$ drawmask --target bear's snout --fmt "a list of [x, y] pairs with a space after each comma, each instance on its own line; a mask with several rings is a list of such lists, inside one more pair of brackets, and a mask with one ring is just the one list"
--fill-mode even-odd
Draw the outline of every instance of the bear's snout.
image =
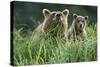
[[82, 28], [82, 24], [80, 24], [80, 28]]
[[57, 13], [56, 16], [56, 20], [62, 21], [61, 20], [62, 13], [61, 15], [61, 13]]
[[60, 13], [55, 16], [59, 17], [61, 16], [61, 13]]

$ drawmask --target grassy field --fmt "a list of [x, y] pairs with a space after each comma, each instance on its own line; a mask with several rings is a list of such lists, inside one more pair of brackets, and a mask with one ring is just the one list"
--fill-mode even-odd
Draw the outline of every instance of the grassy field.
[[93, 30], [92, 26], [88, 26], [90, 27], [87, 27], [88, 39], [86, 42], [81, 42], [83, 41], [77, 42], [79, 41], [74, 42], [70, 40], [70, 41], [65, 42], [61, 39], [59, 37], [43, 36], [43, 37], [41, 36], [38, 41], [33, 42], [31, 39], [31, 35], [26, 35], [28, 36], [23, 37], [21, 33], [21, 30], [17, 30], [15, 29], [13, 33], [14, 37], [13, 43], [13, 47], [14, 51], [13, 52], [14, 58], [13, 63], [14, 61], [14, 65], [25, 65], [40, 64], [47, 64], [62, 63], [78, 62], [91, 61], [96, 61], [97, 59], [97, 35], [96, 31]]

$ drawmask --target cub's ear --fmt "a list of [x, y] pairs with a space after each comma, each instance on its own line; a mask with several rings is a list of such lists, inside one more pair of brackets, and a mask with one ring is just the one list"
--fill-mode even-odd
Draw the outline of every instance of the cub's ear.
[[42, 11], [45, 17], [49, 16], [50, 12], [48, 9], [43, 9], [43, 11]]
[[78, 15], [77, 14], [73, 14], [73, 18], [76, 19]]
[[86, 19], [84, 20], [88, 20], [88, 16], [83, 17]]
[[65, 16], [68, 16], [69, 14], [69, 10], [67, 9], [65, 9], [62, 11]]

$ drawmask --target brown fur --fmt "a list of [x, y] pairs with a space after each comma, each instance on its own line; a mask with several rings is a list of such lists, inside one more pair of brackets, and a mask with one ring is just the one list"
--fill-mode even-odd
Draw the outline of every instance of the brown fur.
[[[32, 35], [33, 39], [37, 39], [36, 38], [41, 36], [42, 33], [46, 33], [52, 31], [52, 32], [51, 35], [53, 33], [58, 34], [59, 32], [59, 36], [61, 36], [63, 38], [68, 38], [66, 37], [67, 31], [67, 26], [68, 28], [67, 19], [69, 14], [69, 10], [67, 9], [63, 10], [62, 12], [60, 11], [52, 11], [51, 13], [51, 11], [47, 9], [43, 9], [44, 20], [43, 23], [38, 26], [33, 33], [33, 37]], [[55, 29], [53, 32], [52, 29], [56, 27], [57, 27], [58, 24], [58, 28], [55, 32]]]
[[73, 16], [73, 21], [72, 25], [69, 30], [68, 35], [69, 40], [71, 37], [71, 35], [73, 35], [73, 39], [76, 40], [86, 40], [87, 36], [86, 31], [85, 30], [88, 17], [89, 16], [79, 16], [75, 14]]

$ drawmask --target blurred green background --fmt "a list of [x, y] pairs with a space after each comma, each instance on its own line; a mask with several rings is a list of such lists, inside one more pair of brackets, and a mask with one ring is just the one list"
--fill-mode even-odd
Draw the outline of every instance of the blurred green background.
[[73, 18], [73, 14], [76, 14], [86, 16], [88, 15], [89, 17], [89, 24], [92, 24], [97, 23], [97, 6], [88, 6], [78, 5], [64, 4], [57, 4], [53, 3], [55, 4], [47, 3], [43, 3], [29, 2], [15, 1], [12, 2], [13, 6], [13, 10], [12, 8], [13, 14], [13, 21], [16, 28], [17, 29], [23, 28], [24, 30], [28, 30], [33, 31], [37, 25], [38, 25], [43, 22], [44, 17], [42, 13], [42, 11], [45, 7], [46, 8], [52, 11], [63, 11], [65, 9], [69, 9], [68, 23], [70, 27], [71, 22], [72, 24]]

